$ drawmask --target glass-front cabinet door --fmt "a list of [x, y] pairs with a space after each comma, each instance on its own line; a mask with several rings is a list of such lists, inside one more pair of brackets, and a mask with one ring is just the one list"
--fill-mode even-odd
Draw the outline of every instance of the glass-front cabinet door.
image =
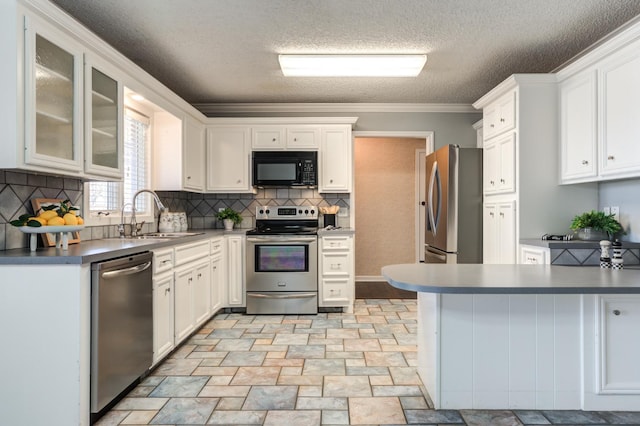
[[81, 142], [83, 124], [82, 119], [82, 75], [83, 59], [81, 47], [73, 40], [49, 25], [25, 16], [25, 164], [43, 166], [47, 169], [56, 169], [81, 173], [83, 156]]
[[100, 177], [122, 179], [122, 148], [123, 87], [121, 83], [113, 77], [117, 73], [105, 63], [90, 55], [85, 55], [85, 172], [90, 175]]

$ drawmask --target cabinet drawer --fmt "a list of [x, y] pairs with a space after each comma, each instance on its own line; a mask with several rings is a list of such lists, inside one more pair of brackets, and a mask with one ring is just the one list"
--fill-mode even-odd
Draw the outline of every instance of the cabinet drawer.
[[349, 250], [351, 247], [351, 238], [344, 236], [332, 236], [328, 237], [325, 236], [321, 238], [322, 250]]
[[206, 240], [188, 244], [182, 245], [175, 247], [175, 265], [177, 266], [200, 258], [209, 256], [210, 252], [210, 241]]
[[172, 247], [171, 249], [153, 250], [153, 274], [156, 275], [167, 271], [171, 271], [174, 265], [174, 250]]
[[322, 291], [321, 298], [322, 302], [325, 306], [335, 304], [342, 305], [349, 302], [350, 298], [349, 291], [349, 279], [323, 279], [321, 284], [322, 286]]
[[341, 275], [342, 276], [350, 274], [350, 253], [322, 253], [322, 272], [323, 276]]
[[222, 253], [223, 242], [223, 238], [221, 238], [217, 239], [211, 240], [211, 244], [210, 253], [211, 256], [218, 255]]
[[547, 250], [533, 247], [525, 246], [521, 246], [521, 258], [520, 263], [525, 264], [541, 265], [548, 264], [547, 257]]

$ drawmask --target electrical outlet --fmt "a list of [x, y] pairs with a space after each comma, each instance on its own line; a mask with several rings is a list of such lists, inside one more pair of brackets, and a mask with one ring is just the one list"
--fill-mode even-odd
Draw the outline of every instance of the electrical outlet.
[[615, 219], [618, 221], [620, 220], [619, 217], [619, 207], [617, 206], [612, 206], [611, 209], [611, 214], [613, 214]]
[[603, 210], [604, 214], [609, 215], [611, 214], [611, 208], [608, 206], [604, 207], [603, 206]]

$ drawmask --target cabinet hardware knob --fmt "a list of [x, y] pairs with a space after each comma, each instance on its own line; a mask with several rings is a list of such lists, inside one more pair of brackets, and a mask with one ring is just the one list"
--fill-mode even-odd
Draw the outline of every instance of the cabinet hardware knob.
[[330, 179], [330, 183], [333, 183], [333, 179]]
[[583, 160], [582, 163], [582, 165], [587, 165], [590, 163], [586, 160]]
[[202, 277], [202, 275], [200, 272], [197, 277], [200, 278]]
[[502, 179], [501, 177], [500, 181], [501, 183], [505, 183], [505, 179]]
[[500, 212], [499, 215], [502, 217], [504, 217], [504, 213]]
[[496, 126], [494, 124], [490, 124], [490, 127], [493, 128]]
[[187, 179], [190, 180], [191, 178], [191, 176], [187, 176]]
[[292, 139], [295, 141], [297, 141], [297, 138]]
[[275, 142], [276, 140], [276, 138], [273, 138], [272, 141]]
[[500, 122], [505, 122], [505, 119], [504, 118], [500, 118]]
[[490, 216], [493, 217], [494, 215], [494, 213], [492, 212], [490, 212]]
[[617, 316], [619, 316], [621, 313], [621, 311], [616, 309], [617, 310], [613, 310], [613, 314]]
[[237, 182], [239, 185], [241, 183], [241, 179], [238, 179]]
[[613, 160], [616, 158], [612, 155], [610, 155], [606, 158], [609, 160]]
[[494, 185], [494, 181], [492, 179], [490, 182], [491, 185]]

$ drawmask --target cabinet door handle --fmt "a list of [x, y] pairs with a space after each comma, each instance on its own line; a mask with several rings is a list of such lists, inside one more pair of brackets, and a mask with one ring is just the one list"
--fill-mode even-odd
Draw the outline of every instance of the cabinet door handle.
[[504, 118], [500, 118], [500, 122], [503, 122], [504, 124], [505, 120]]
[[504, 184], [505, 183], [505, 179], [501, 178], [500, 181], [500, 182]]
[[494, 217], [494, 213], [492, 212], [489, 213], [491, 217]]
[[504, 217], [504, 213], [500, 212], [499, 215], [502, 217]]
[[613, 310], [613, 314], [617, 316], [619, 316], [621, 313], [621, 311], [616, 309], [617, 310]]
[[582, 163], [582, 165], [587, 165], [590, 163], [586, 160], [583, 160]]
[[165, 290], [165, 294], [170, 293], [170, 290], [172, 289], [168, 288], [166, 289]]
[[616, 158], [612, 155], [610, 155], [606, 158], [609, 160], [613, 160]]

